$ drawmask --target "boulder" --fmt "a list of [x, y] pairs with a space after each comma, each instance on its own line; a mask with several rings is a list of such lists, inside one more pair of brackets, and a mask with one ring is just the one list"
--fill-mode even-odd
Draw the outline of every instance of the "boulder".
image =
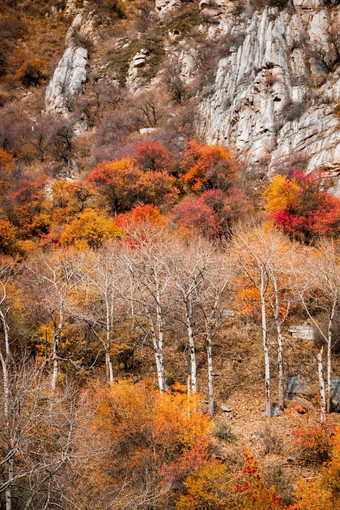
[[292, 334], [293, 338], [300, 339], [313, 340], [314, 338], [314, 328], [306, 322], [302, 325], [292, 326], [289, 328], [289, 332]]
[[183, 0], [156, 0], [156, 4], [155, 6], [157, 11], [161, 17], [166, 16], [166, 15], [175, 11], [179, 8], [181, 7], [182, 1]]
[[294, 400], [303, 403], [309, 403], [310, 399], [314, 397], [315, 394], [309, 383], [308, 379], [304, 379], [300, 374], [291, 377], [287, 383], [287, 396], [288, 400]]
[[336, 379], [332, 379], [331, 384], [332, 384], [331, 401], [331, 407], [334, 412], [340, 412], [340, 379], [338, 378], [334, 378]]

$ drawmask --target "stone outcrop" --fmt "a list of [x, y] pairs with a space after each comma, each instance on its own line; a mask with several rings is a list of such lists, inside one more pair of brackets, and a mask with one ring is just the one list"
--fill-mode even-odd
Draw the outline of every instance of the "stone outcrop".
[[66, 7], [66, 14], [74, 17], [65, 39], [65, 51], [55, 70], [52, 78], [47, 87], [45, 97], [45, 105], [46, 111], [59, 113], [67, 116], [71, 109], [71, 105], [74, 98], [83, 92], [83, 87], [87, 80], [89, 64], [89, 55], [87, 49], [82, 46], [82, 42], [87, 40], [93, 40], [93, 20], [91, 14], [84, 17], [82, 12], [77, 11], [75, 2], [69, 0]]
[[158, 12], [161, 17], [168, 15], [168, 14], [172, 13], [181, 7], [182, 1], [183, 0], [156, 0], [155, 6], [156, 8], [156, 12]]
[[292, 400], [307, 404], [315, 395], [315, 393], [311, 387], [309, 380], [305, 379], [300, 375], [295, 375], [290, 378], [287, 383], [287, 396], [288, 400]]
[[88, 61], [88, 53], [86, 48], [70, 46], [66, 50], [55, 71], [46, 91], [45, 102], [46, 110], [67, 114], [70, 110], [70, 103], [76, 95], [80, 93], [83, 85], [86, 81]]
[[331, 398], [331, 402], [332, 410], [339, 413], [340, 411], [340, 379], [336, 378], [338, 379], [332, 379], [331, 383], [332, 389]]
[[298, 339], [313, 340], [314, 338], [314, 328], [306, 322], [302, 325], [293, 326], [289, 327], [289, 331], [293, 337], [294, 338]]
[[[340, 8], [338, 0], [288, 0], [284, 8], [268, 7], [256, 10], [254, 1], [201, 0], [194, 5], [201, 7], [202, 23], [194, 28], [200, 37], [188, 38], [182, 30], [164, 32], [165, 60], [180, 70], [180, 78], [190, 91], [199, 84], [196, 91], [200, 112], [197, 127], [198, 134], [209, 142], [228, 146], [242, 158], [250, 163], [262, 163], [272, 172], [291, 158], [305, 159], [308, 171], [322, 166], [335, 175], [333, 193], [340, 193], [338, 175], [340, 171]], [[66, 13], [74, 19], [65, 41], [66, 50], [46, 91], [46, 110], [68, 114], [70, 101], [83, 90], [88, 74], [88, 53], [81, 41], [87, 37], [100, 46], [104, 42], [97, 39], [93, 22], [96, 14], [85, 9], [80, 10], [76, 1], [68, 0]], [[162, 71], [150, 80], [150, 63], [153, 59], [151, 44], [131, 57], [125, 78], [128, 90], [136, 94], [159, 86]], [[197, 58], [203, 38], [213, 41], [224, 40], [217, 55], [218, 66], [215, 76], [201, 76]], [[155, 0], [155, 11], [160, 17], [160, 26], [163, 30], [172, 16], [178, 16], [182, 7], [191, 5], [187, 0]], [[115, 81], [115, 75], [110, 73], [108, 61], [101, 61], [102, 65], [99, 69], [100, 79]], [[130, 41], [122, 38], [121, 42], [128, 46]]]
[[213, 39], [217, 35], [244, 37], [239, 47], [230, 47], [229, 54], [223, 55], [219, 63], [215, 83], [211, 92], [201, 105], [200, 132], [206, 136], [209, 143], [220, 143], [234, 147], [250, 162], [266, 161], [272, 168], [290, 156], [307, 156], [309, 171], [318, 166], [335, 170], [340, 169], [340, 120], [334, 109], [340, 100], [340, 68], [336, 66], [339, 48], [339, 38], [340, 7], [326, 8], [322, 0], [295, 0], [290, 9], [266, 8], [261, 12], [257, 11], [251, 16], [237, 19], [229, 7], [225, 7], [210, 35]]

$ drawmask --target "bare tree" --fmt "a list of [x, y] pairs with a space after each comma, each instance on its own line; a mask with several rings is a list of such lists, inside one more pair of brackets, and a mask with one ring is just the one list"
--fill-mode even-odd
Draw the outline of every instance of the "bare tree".
[[170, 242], [163, 229], [155, 229], [146, 225], [138, 229], [129, 231], [130, 245], [126, 243], [122, 256], [122, 260], [131, 283], [131, 293], [128, 298], [135, 306], [133, 314], [146, 319], [137, 326], [145, 330], [147, 337], [151, 336], [156, 363], [158, 383], [160, 392], [165, 392], [164, 363], [163, 350], [167, 325], [167, 318], [171, 300], [170, 284], [171, 280], [166, 267], [166, 259], [170, 246]]
[[[0, 357], [2, 372], [2, 401], [4, 425], [5, 430], [9, 431], [10, 425], [11, 396], [10, 393], [10, 372], [11, 358], [9, 332], [8, 314], [10, 310], [9, 288], [12, 281], [14, 266], [14, 262], [2, 259], [0, 267], [0, 317], [3, 340], [0, 345]], [[13, 446], [13, 438], [10, 432], [7, 436], [7, 441], [8, 447], [5, 456], [6, 462], [4, 463], [7, 468], [7, 477], [5, 491], [6, 510], [12, 510], [12, 484], [14, 464], [14, 459], [11, 453]]]
[[115, 245], [108, 245], [100, 251], [89, 253], [85, 264], [82, 269], [82, 279], [85, 284], [89, 286], [88, 292], [91, 297], [86, 307], [83, 302], [77, 316], [89, 323], [95, 336], [100, 341], [105, 353], [106, 377], [111, 384], [114, 379], [113, 368], [111, 356], [114, 332], [116, 324], [124, 315], [124, 309], [126, 312], [126, 304], [123, 298], [126, 282], [124, 275], [123, 268], [119, 256], [119, 246]]
[[175, 243], [172, 248], [168, 268], [170, 277], [177, 289], [177, 296], [176, 319], [183, 324], [186, 328], [190, 362], [190, 375], [191, 393], [197, 393], [197, 369], [195, 345], [195, 337], [199, 332], [197, 317], [198, 305], [200, 298], [200, 292], [205, 276], [207, 270], [207, 266], [210, 254], [209, 245], [199, 238], [190, 244], [180, 243]]
[[9, 476], [4, 477], [0, 473], [0, 495], [5, 492], [6, 504], [6, 510], [17, 508], [24, 510], [35, 509], [45, 509], [63, 500], [63, 493], [60, 489], [60, 485], [62, 474], [71, 463], [75, 455], [75, 427], [81, 407], [77, 405], [77, 397], [75, 391], [70, 387], [51, 397], [49, 389], [49, 382], [44, 377], [40, 366], [33, 364], [31, 360], [24, 359], [12, 366], [9, 381], [9, 385], [11, 404], [7, 417], [0, 415], [0, 456], [1, 473], [4, 473], [4, 467], [8, 466]]
[[330, 412], [331, 404], [331, 394], [332, 390], [331, 386], [332, 368], [332, 350], [339, 338], [333, 338], [333, 330], [336, 318], [336, 314], [339, 310], [340, 296], [340, 259], [339, 248], [333, 240], [323, 240], [315, 248], [301, 249], [297, 265], [293, 267], [293, 283], [298, 294], [307, 316], [327, 346], [327, 383], [326, 387], [327, 403], [327, 412]]
[[134, 114], [135, 120], [140, 127], [147, 128], [154, 128], [158, 127], [161, 120], [165, 115], [165, 109], [164, 98], [162, 98], [157, 94], [143, 93], [136, 99], [134, 107]]
[[[238, 272], [243, 276], [245, 285], [252, 289], [258, 294], [261, 313], [261, 325], [265, 367], [266, 416], [271, 416], [272, 412], [271, 395], [271, 377], [269, 344], [270, 322], [271, 315], [273, 316], [277, 333], [278, 353], [278, 386], [279, 406], [283, 408], [283, 348], [282, 325], [289, 311], [289, 299], [286, 294], [287, 282], [284, 260], [287, 243], [284, 237], [278, 233], [268, 231], [262, 227], [240, 229], [233, 242], [234, 252], [239, 268]], [[286, 308], [282, 317], [282, 307]]]
[[231, 283], [231, 269], [229, 257], [224, 251], [223, 255], [216, 250], [210, 260], [210, 262], [201, 293], [201, 297], [199, 305], [204, 321], [204, 330], [206, 343], [208, 372], [208, 411], [210, 416], [214, 416], [214, 384], [213, 361], [213, 342], [216, 336], [228, 318], [228, 315], [223, 305], [229, 300], [232, 294]]
[[51, 390], [55, 393], [59, 371], [59, 356], [58, 351], [62, 333], [65, 325], [74, 312], [74, 305], [72, 301], [72, 294], [75, 293], [80, 282], [81, 278], [78, 268], [81, 262], [81, 255], [74, 256], [72, 251], [61, 251], [45, 255], [41, 255], [32, 259], [27, 265], [27, 275], [30, 279], [31, 289], [43, 314], [52, 322], [53, 328], [53, 335], [50, 355], [46, 362], [50, 361], [52, 365]]

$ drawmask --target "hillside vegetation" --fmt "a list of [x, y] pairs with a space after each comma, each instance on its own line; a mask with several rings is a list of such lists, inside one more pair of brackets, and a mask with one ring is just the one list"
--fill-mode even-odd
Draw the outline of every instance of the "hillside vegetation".
[[[310, 169], [305, 151], [282, 158], [269, 170], [269, 158], [252, 159], [250, 153], [232, 144], [210, 142], [202, 122], [202, 106], [211, 95], [223, 59], [244, 43], [238, 31], [229, 32], [220, 23], [225, 9], [239, 20], [238, 28], [267, 12], [276, 21], [281, 10], [291, 16], [292, 2], [268, 0], [262, 2], [126, 1], [1, 1], [0, 30], [3, 43], [0, 53], [0, 510], [158, 510], [329, 510], [340, 506], [340, 307], [340, 200], [337, 196], [336, 164]], [[322, 57], [330, 69], [319, 72], [319, 85], [332, 82], [339, 65], [337, 42], [329, 40], [330, 52]], [[333, 15], [338, 7], [331, 0], [324, 7]], [[277, 82], [267, 74], [268, 88]]]

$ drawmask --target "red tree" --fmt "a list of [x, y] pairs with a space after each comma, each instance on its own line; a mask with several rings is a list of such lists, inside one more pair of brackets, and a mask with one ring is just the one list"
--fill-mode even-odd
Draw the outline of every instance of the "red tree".
[[171, 153], [167, 150], [165, 146], [153, 141], [147, 141], [139, 144], [135, 149], [133, 156], [142, 170], [147, 171], [147, 170], [156, 171], [164, 171], [162, 170], [170, 171], [171, 169], [172, 158]]

